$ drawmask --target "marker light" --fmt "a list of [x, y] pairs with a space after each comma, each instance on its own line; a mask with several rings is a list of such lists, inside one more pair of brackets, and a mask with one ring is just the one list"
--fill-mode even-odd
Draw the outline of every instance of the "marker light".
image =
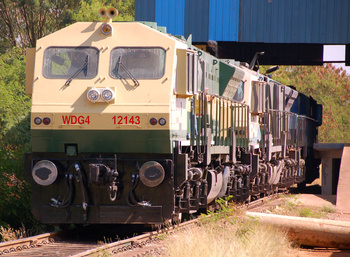
[[40, 117], [36, 117], [34, 120], [34, 122], [36, 125], [40, 125], [42, 123], [42, 119]]
[[110, 35], [112, 32], [112, 26], [109, 24], [103, 24], [101, 30], [102, 34], [105, 35]]
[[103, 90], [101, 96], [104, 101], [108, 102], [114, 99], [115, 95], [113, 91], [109, 88], [105, 88], [107, 89]]
[[157, 119], [155, 118], [151, 118], [150, 121], [151, 126], [152, 125], [156, 125], [157, 123]]
[[43, 119], [43, 124], [45, 125], [49, 125], [51, 122], [50, 118], [46, 117]]
[[89, 100], [94, 103], [100, 98], [100, 94], [99, 91], [94, 88], [93, 88], [89, 90], [87, 94], [87, 96], [88, 100]]
[[160, 118], [159, 121], [159, 125], [164, 126], [166, 123], [166, 119], [164, 118]]

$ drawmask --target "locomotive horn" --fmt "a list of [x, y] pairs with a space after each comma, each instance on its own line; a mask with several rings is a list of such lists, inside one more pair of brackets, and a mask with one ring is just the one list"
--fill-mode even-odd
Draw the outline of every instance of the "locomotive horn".
[[107, 9], [107, 14], [108, 18], [112, 19], [116, 17], [118, 14], [118, 10], [116, 8], [112, 7], [111, 7]]
[[107, 18], [107, 10], [104, 8], [100, 8], [98, 11], [99, 16], [102, 18]]

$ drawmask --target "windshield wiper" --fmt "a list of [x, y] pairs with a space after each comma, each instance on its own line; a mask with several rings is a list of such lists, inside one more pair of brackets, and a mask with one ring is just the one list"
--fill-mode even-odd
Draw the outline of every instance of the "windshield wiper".
[[76, 77], [83, 71], [84, 71], [84, 75], [87, 76], [87, 73], [89, 61], [89, 56], [87, 55], [84, 62], [83, 66], [79, 69], [69, 78], [68, 79], [65, 83], [65, 86], [69, 86], [72, 80]]
[[114, 70], [121, 79], [122, 77], [121, 75], [120, 77], [119, 71], [119, 67], [122, 66], [126, 73], [134, 83], [134, 86], [138, 86], [140, 85], [138, 81], [127, 68], [121, 61], [121, 55], [118, 59], [116, 66]]

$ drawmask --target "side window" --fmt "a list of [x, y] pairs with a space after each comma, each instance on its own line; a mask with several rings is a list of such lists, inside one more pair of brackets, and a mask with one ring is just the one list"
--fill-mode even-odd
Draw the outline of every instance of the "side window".
[[189, 52], [187, 54], [187, 76], [188, 74], [187, 81], [187, 92], [191, 94], [197, 94], [198, 92], [198, 55], [197, 53]]
[[137, 79], [159, 79], [163, 77], [165, 70], [165, 61], [166, 53], [164, 49], [159, 47], [150, 47], [146, 48], [136, 47], [118, 47], [111, 50], [110, 67], [110, 77], [118, 79], [126, 79], [130, 78], [130, 74]]
[[244, 96], [244, 84], [246, 84], [242, 81], [241, 81], [235, 94], [233, 98], [233, 100], [240, 101], [242, 101]]
[[76, 77], [82, 79], [91, 79], [96, 77], [98, 70], [99, 50], [95, 48], [91, 47], [50, 47], [45, 50], [44, 55], [44, 59], [42, 72], [44, 77], [54, 79], [66, 79], [73, 75], [74, 73], [79, 72]]

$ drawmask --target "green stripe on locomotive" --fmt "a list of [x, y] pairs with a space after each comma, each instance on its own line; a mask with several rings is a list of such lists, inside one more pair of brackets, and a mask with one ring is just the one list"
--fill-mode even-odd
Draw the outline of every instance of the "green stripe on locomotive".
[[77, 145], [79, 153], [92, 153], [94, 152], [109, 153], [172, 153], [172, 147], [169, 130], [120, 130], [116, 131], [112, 130], [106, 130], [102, 131], [94, 130], [32, 130], [32, 152], [65, 152], [66, 145]]
[[236, 69], [233, 67], [226, 64], [222, 62], [219, 62], [220, 77], [219, 80], [219, 95], [222, 96], [230, 80], [235, 72]]

